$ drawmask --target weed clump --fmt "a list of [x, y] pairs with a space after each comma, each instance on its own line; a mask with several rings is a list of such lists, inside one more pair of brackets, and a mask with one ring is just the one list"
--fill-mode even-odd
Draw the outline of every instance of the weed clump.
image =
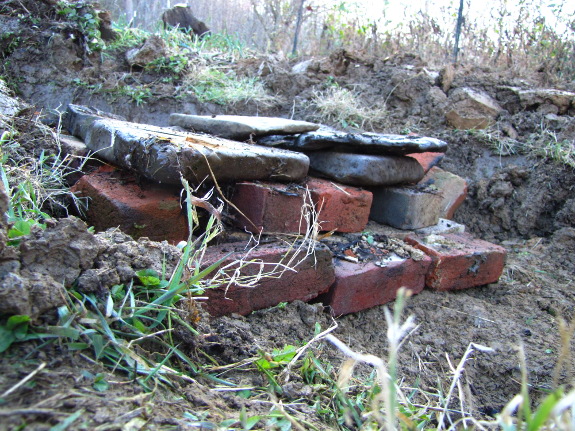
[[345, 129], [350, 128], [359, 129], [370, 128], [372, 129], [384, 122], [387, 117], [387, 111], [385, 106], [368, 108], [361, 99], [360, 95], [346, 88], [335, 84], [329, 86], [325, 91], [316, 91], [311, 102], [312, 109], [316, 111], [314, 117], [321, 122], [325, 122], [334, 123]]

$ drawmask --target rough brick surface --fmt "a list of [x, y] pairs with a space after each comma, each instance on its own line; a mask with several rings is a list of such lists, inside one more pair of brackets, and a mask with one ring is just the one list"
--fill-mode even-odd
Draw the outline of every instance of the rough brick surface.
[[256, 233], [302, 233], [306, 231], [307, 227], [305, 219], [301, 219], [301, 210], [305, 197], [304, 188], [300, 186], [265, 182], [258, 183], [242, 182], [235, 185], [232, 203], [246, 216], [236, 213], [236, 225], [241, 228]]
[[339, 184], [326, 180], [314, 178], [309, 178], [306, 183], [310, 191], [311, 197], [316, 209], [319, 213], [318, 219], [322, 231], [355, 232], [361, 232], [365, 227], [368, 221], [373, 197], [371, 192], [358, 188]]
[[431, 263], [431, 259], [426, 256], [422, 261], [415, 261], [411, 259], [402, 259], [389, 262], [387, 266], [383, 267], [377, 266], [373, 263], [362, 263], [358, 264], [337, 259], [334, 264], [335, 268], [336, 280], [327, 293], [318, 298], [325, 305], [331, 307], [332, 314], [336, 316], [356, 312], [386, 303], [395, 299], [398, 291], [401, 287], [405, 287], [415, 294], [420, 293], [424, 287], [425, 276]]
[[187, 239], [188, 233], [186, 217], [180, 206], [179, 190], [171, 187], [164, 187], [156, 184], [140, 185], [132, 175], [128, 173], [105, 168], [88, 175], [83, 176], [71, 189], [76, 195], [90, 198], [87, 214], [87, 221], [99, 231], [119, 226], [123, 231], [136, 238], [145, 237], [158, 241], [165, 240], [174, 243]]
[[380, 223], [384, 223], [399, 229], [418, 229], [435, 225], [438, 223], [442, 199], [438, 194], [416, 189], [412, 187], [381, 187], [383, 188], [373, 189], [373, 202], [370, 215], [371, 219]]
[[467, 195], [468, 188], [466, 180], [452, 173], [446, 171], [437, 167], [432, 167], [418, 184], [423, 185], [432, 186], [437, 189], [442, 199], [439, 218], [452, 219], [455, 212], [464, 201]]
[[[309, 301], [327, 290], [335, 280], [331, 253], [327, 247], [317, 244], [314, 255], [305, 256], [305, 251], [294, 255], [294, 249], [282, 244], [271, 244], [263, 245], [254, 250], [246, 257], [243, 247], [235, 247], [229, 243], [221, 246], [209, 247], [203, 263], [205, 267], [227, 256], [221, 267], [229, 276], [238, 268], [237, 264], [229, 264], [240, 259], [244, 259], [244, 264], [240, 270], [241, 277], [251, 277], [263, 268], [264, 272], [276, 272], [273, 277], [264, 277], [258, 282], [250, 286], [243, 286], [236, 284], [206, 290], [204, 295], [209, 298], [204, 304], [205, 309], [213, 316], [220, 316], [235, 313], [246, 315], [255, 310], [274, 306], [282, 302], [290, 302], [296, 300]], [[287, 265], [295, 270], [282, 270], [278, 263]]]
[[439, 163], [444, 157], [445, 153], [429, 152], [422, 153], [417, 153], [407, 154], [407, 156], [414, 158], [419, 162], [423, 169], [426, 174], [432, 167], [433, 167]]
[[[372, 193], [355, 187], [340, 185], [331, 181], [314, 178], [309, 178], [304, 185], [263, 182], [256, 183], [244, 182], [236, 184], [232, 202], [245, 216], [236, 213], [236, 224], [241, 228], [256, 233], [304, 233], [308, 227], [306, 219], [302, 217], [302, 206], [311, 199], [316, 209], [321, 211], [318, 218], [322, 231], [359, 232], [364, 228], [368, 221], [372, 200]], [[309, 189], [310, 193], [308, 198], [305, 188], [306, 184]]]
[[411, 235], [405, 238], [404, 241], [423, 251], [432, 258], [432, 263], [426, 278], [426, 286], [436, 290], [454, 290], [489, 284], [497, 281], [501, 275], [504, 267], [506, 256], [506, 250], [502, 247], [482, 240], [476, 239], [467, 234], [462, 233], [458, 234], [432, 235], [426, 237], [415, 235]]

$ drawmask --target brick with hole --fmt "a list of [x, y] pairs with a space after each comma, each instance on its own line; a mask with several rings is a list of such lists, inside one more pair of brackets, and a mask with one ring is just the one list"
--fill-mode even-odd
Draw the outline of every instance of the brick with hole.
[[[243, 229], [256, 233], [304, 233], [308, 228], [308, 218], [302, 216], [302, 206], [306, 205], [303, 212], [309, 215], [311, 208], [309, 198], [319, 213], [318, 219], [321, 231], [359, 232], [363, 230], [367, 224], [372, 201], [372, 193], [355, 187], [340, 185], [331, 181], [314, 178], [308, 178], [304, 184], [287, 184], [264, 182], [244, 182], [236, 184], [233, 196], [231, 201], [243, 214], [236, 212], [236, 225]], [[309, 196], [306, 192], [306, 186], [309, 190]]]
[[[306, 246], [300, 249], [283, 243], [264, 244], [252, 250], [246, 255], [246, 248], [232, 243], [208, 248], [201, 266], [205, 268], [223, 258], [226, 258], [217, 271], [219, 277], [223, 273], [228, 280], [233, 276], [239, 277], [236, 282], [216, 288], [205, 289], [206, 302], [202, 305], [213, 317], [234, 314], [246, 315], [256, 310], [275, 306], [284, 302], [291, 302], [296, 300], [309, 301], [329, 289], [335, 279], [331, 253], [325, 245], [317, 243], [313, 249], [313, 253], [308, 254]], [[254, 277], [259, 273], [263, 275], [258, 281]]]
[[432, 258], [432, 263], [426, 276], [425, 285], [432, 289], [442, 291], [457, 290], [494, 283], [498, 280], [502, 273], [506, 258], [506, 250], [502, 247], [483, 240], [477, 239], [466, 233], [453, 233], [451, 234], [422, 236], [418, 235], [410, 235], [405, 238], [405, 242], [421, 250]]
[[116, 227], [135, 238], [146, 237], [156, 241], [166, 240], [174, 245], [188, 237], [187, 219], [180, 205], [179, 189], [171, 186], [164, 186], [153, 183], [149, 184], [139, 183], [133, 174], [108, 167], [104, 167], [96, 172], [82, 176], [70, 190], [78, 196], [89, 198], [89, 207], [86, 215], [87, 221], [99, 231]]
[[388, 303], [396, 298], [398, 290], [403, 286], [414, 294], [420, 293], [424, 289], [425, 279], [431, 260], [427, 255], [420, 260], [395, 258], [388, 261], [385, 266], [377, 266], [374, 262], [360, 263], [354, 263], [338, 259], [334, 259], [335, 274], [336, 280], [327, 293], [318, 298], [325, 306], [329, 306], [332, 314], [336, 316], [352, 313]]

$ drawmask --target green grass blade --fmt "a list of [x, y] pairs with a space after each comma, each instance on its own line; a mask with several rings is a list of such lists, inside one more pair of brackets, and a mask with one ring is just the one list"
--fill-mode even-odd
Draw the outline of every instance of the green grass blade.
[[82, 415], [86, 412], [84, 411], [86, 410], [82, 409], [69, 416], [63, 421], [61, 423], [50, 428], [50, 431], [64, 431], [68, 429], [72, 424], [74, 422]]
[[547, 422], [551, 415], [551, 413], [556, 404], [560, 401], [563, 395], [562, 391], [558, 390], [548, 395], [544, 400], [539, 406], [532, 416], [530, 421], [528, 422], [527, 431], [537, 431], [541, 429], [543, 425]]

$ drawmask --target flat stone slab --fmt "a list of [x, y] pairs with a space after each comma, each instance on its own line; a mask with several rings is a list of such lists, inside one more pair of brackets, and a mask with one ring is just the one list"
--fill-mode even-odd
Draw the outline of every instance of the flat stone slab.
[[366, 155], [335, 152], [314, 152], [308, 154], [311, 168], [322, 175], [344, 184], [359, 186], [371, 186], [392, 185], [406, 183], [417, 183], [424, 175], [424, 171], [418, 161], [410, 157], [400, 156]]
[[575, 93], [554, 89], [531, 89], [529, 90], [517, 90], [516, 92], [518, 95], [522, 106], [526, 109], [549, 103], [558, 107], [558, 113], [565, 114], [569, 108], [575, 105]]
[[311, 151], [330, 148], [339, 152], [349, 152], [363, 154], [404, 155], [412, 153], [435, 152], [444, 153], [447, 148], [447, 143], [438, 139], [426, 137], [370, 133], [351, 133], [323, 130], [318, 130], [302, 134], [297, 137], [289, 137], [271, 136], [258, 140], [258, 144], [269, 146], [278, 146], [296, 151]]
[[327, 142], [311, 142], [299, 143], [298, 140], [301, 135], [268, 135], [270, 136], [257, 137], [256, 141], [258, 145], [262, 145], [268, 147], [275, 147], [287, 149], [294, 151], [312, 151], [332, 148], [334, 144]]
[[254, 180], [300, 181], [307, 175], [309, 164], [308, 156], [300, 153], [248, 144], [196, 134], [175, 131], [171, 129], [133, 123], [102, 117], [100, 112], [76, 105], [69, 105], [66, 118], [68, 130], [77, 137], [83, 139], [88, 148], [100, 158], [121, 167], [133, 170], [150, 179], [167, 184], [181, 184], [180, 175], [192, 183], [212, 180], [211, 172], [218, 182]]
[[252, 136], [295, 134], [316, 130], [320, 127], [318, 124], [275, 117], [263, 117], [241, 116], [226, 115], [210, 116], [204, 116], [181, 114], [175, 113], [170, 115], [170, 125], [180, 127], [197, 132], [207, 133], [223, 138], [243, 140], [249, 139]]

